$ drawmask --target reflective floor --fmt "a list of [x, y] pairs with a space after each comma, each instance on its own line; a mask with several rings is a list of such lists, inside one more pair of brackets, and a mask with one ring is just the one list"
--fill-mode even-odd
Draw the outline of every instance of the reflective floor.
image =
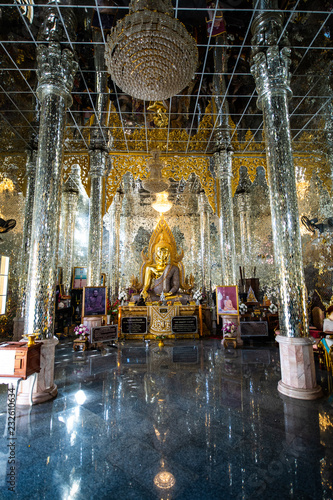
[[152, 343], [147, 348], [140, 342], [126, 344], [100, 352], [74, 353], [70, 342], [60, 343], [56, 351], [55, 378], [59, 393], [55, 400], [29, 408], [17, 409], [17, 428], [15, 444], [15, 492], [8, 491], [10, 449], [6, 435], [6, 386], [0, 385], [0, 498], [59, 499], [164, 500], [229, 499], [333, 499], [333, 397], [329, 395], [332, 381], [326, 372], [317, 370], [318, 380], [325, 389], [325, 397], [315, 402], [301, 401], [280, 396], [276, 388], [280, 376], [278, 348], [274, 345], [223, 351], [218, 340], [167, 342], [162, 350]]

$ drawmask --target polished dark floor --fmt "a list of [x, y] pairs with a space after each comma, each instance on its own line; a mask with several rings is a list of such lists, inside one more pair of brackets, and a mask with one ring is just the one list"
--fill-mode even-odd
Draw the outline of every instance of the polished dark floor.
[[0, 498], [37, 499], [185, 500], [210, 499], [333, 499], [333, 398], [330, 394], [331, 378], [326, 372], [317, 370], [318, 382], [323, 384], [325, 395], [322, 399], [312, 402], [296, 400], [280, 396], [276, 387], [280, 376], [278, 348], [273, 345], [224, 351], [217, 340], [167, 342], [163, 350], [152, 344], [146, 348], [143, 343], [128, 343], [100, 352], [74, 353], [70, 341], [60, 342], [56, 352], [55, 377], [59, 393], [55, 400], [28, 408], [17, 409], [17, 429], [15, 445], [16, 491], [8, 491], [7, 475], [10, 471], [8, 437], [4, 436], [6, 424], [6, 386], [0, 385]]

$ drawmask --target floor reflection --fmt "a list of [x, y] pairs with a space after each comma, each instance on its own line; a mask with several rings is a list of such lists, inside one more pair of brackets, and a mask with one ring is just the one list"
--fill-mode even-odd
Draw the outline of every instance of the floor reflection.
[[[162, 349], [153, 343], [129, 343], [105, 350], [73, 353], [71, 343], [61, 343], [56, 354], [55, 377], [60, 392], [55, 400], [29, 408], [17, 408], [16, 423], [16, 498], [97, 499], [214, 499], [229, 498], [236, 499], [265, 498], [332, 499], [333, 447], [333, 400], [329, 394], [319, 401], [300, 401], [280, 396], [276, 389], [280, 376], [278, 347], [247, 348], [224, 351], [216, 340], [167, 342]], [[0, 430], [2, 438], [0, 452], [0, 498], [13, 498], [13, 493], [7, 490], [7, 475], [10, 471], [7, 448], [8, 440], [4, 435], [6, 418], [6, 398], [4, 386], [0, 386]], [[327, 372], [317, 372], [322, 386], [331, 387], [332, 382]]]

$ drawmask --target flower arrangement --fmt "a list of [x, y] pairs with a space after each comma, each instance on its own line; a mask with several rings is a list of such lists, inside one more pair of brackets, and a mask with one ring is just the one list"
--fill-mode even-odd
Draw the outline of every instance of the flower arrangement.
[[74, 328], [74, 333], [83, 337], [87, 336], [89, 333], [89, 328], [86, 326], [82, 324], [80, 324]]
[[223, 337], [234, 337], [236, 334], [237, 325], [235, 323], [228, 321], [223, 327], [222, 331], [223, 333]]
[[239, 310], [240, 314], [245, 314], [247, 312], [247, 308], [246, 304], [242, 303], [239, 306]]
[[127, 300], [127, 292], [123, 290], [123, 291], [120, 292], [118, 297], [119, 301], [123, 301]]
[[272, 303], [269, 307], [268, 310], [269, 308], [270, 313], [274, 314], [277, 313], [278, 309], [276, 305]]
[[118, 315], [118, 310], [120, 302], [118, 299], [113, 303], [112, 304], [108, 298], [107, 303], [107, 315], [109, 315], [113, 317]]
[[194, 292], [193, 297], [194, 300], [198, 300], [198, 301], [202, 300], [203, 296], [201, 290], [196, 290], [198, 291]]

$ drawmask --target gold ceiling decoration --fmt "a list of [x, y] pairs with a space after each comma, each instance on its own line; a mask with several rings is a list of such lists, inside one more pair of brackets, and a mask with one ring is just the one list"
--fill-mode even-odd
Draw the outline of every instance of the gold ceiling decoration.
[[[195, 173], [198, 177], [205, 192], [212, 208], [215, 213], [215, 179], [211, 174], [209, 168], [210, 160], [210, 156], [199, 156], [195, 157], [187, 156], [162, 157], [164, 165], [162, 172], [162, 176], [166, 179], [171, 178], [179, 182], [182, 178], [186, 181], [191, 173]], [[108, 209], [119, 186], [124, 174], [130, 172], [135, 179], [145, 179], [148, 175], [147, 165], [146, 161], [151, 157], [149, 155], [139, 156], [127, 156], [114, 154], [112, 157], [112, 168], [107, 180], [106, 190], [107, 196], [106, 204]]]
[[[172, 152], [173, 151], [185, 151], [188, 142], [190, 152], [196, 151], [201, 152], [205, 151], [209, 139], [212, 131], [211, 108], [211, 104], [208, 105], [204, 116], [200, 123], [197, 133], [190, 138], [186, 130], [180, 128], [169, 130], [167, 126], [156, 128], [149, 128], [145, 131], [144, 123], [136, 128], [126, 136], [126, 141], [120, 118], [113, 104], [112, 105], [108, 126], [113, 139], [113, 149], [120, 152], [123, 151], [139, 151], [146, 152], [148, 147], [149, 151], [155, 150]], [[155, 114], [151, 116], [154, 119]]]

